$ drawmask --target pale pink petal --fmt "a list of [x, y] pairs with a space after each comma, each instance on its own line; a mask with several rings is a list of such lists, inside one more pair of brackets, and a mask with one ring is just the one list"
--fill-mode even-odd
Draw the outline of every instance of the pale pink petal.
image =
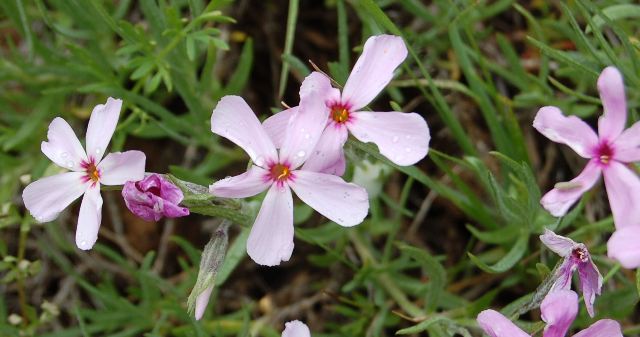
[[589, 327], [572, 336], [574, 337], [623, 337], [620, 324], [614, 320], [608, 319], [603, 319], [596, 322]]
[[589, 261], [578, 264], [578, 268], [579, 278], [585, 305], [588, 313], [592, 317], [594, 317], [594, 304], [596, 296], [601, 294], [601, 290], [603, 283], [603, 278], [593, 261], [589, 257]]
[[363, 142], [373, 142], [378, 146], [380, 153], [396, 164], [402, 166], [407, 166], [415, 164], [426, 156], [429, 148], [430, 134], [426, 121], [419, 115], [415, 113], [389, 112], [356, 112], [351, 114], [353, 115], [353, 122], [348, 123], [348, 127], [352, 134], [359, 140]]
[[564, 337], [569, 329], [577, 314], [578, 310], [578, 297], [575, 292], [568, 290], [562, 290], [550, 293], [546, 296], [541, 305], [541, 317], [547, 324], [544, 330], [543, 337]]
[[347, 183], [341, 178], [333, 175], [302, 170], [294, 171], [295, 177], [289, 184], [299, 198], [304, 202], [329, 219], [343, 226], [354, 226], [360, 224], [367, 215], [369, 206], [368, 196], [365, 189], [352, 183]]
[[195, 310], [195, 318], [196, 320], [200, 320], [204, 314], [209, 302], [209, 299], [213, 289], [213, 286], [206, 288], [203, 292], [198, 295], [196, 299]]
[[276, 148], [280, 148], [284, 140], [286, 131], [290, 118], [298, 112], [298, 108], [297, 106], [282, 111], [271, 116], [265, 120], [264, 120], [262, 124], [266, 132], [276, 147]]
[[25, 206], [33, 217], [39, 222], [45, 222], [54, 220], [58, 215], [62, 211], [74, 201], [82, 195], [89, 186], [82, 181], [83, 172], [68, 172], [52, 176], [45, 177], [31, 183], [23, 190], [22, 196]]
[[91, 249], [97, 240], [99, 228], [101, 223], [101, 212], [103, 200], [101, 198], [99, 185], [88, 188], [84, 195], [80, 208], [76, 233], [76, 244], [79, 249], [86, 250]]
[[306, 77], [302, 84], [300, 91], [301, 102], [298, 108], [298, 112], [291, 117], [285, 134], [285, 138], [280, 149], [280, 162], [288, 162], [291, 169], [296, 169], [308, 158], [314, 149], [327, 123], [329, 114], [329, 109], [326, 102], [331, 87], [329, 79], [324, 75], [318, 72], [314, 72]]
[[278, 158], [276, 148], [252, 110], [242, 98], [237, 96], [224, 96], [218, 103], [211, 116], [211, 131], [233, 142], [245, 150], [255, 164], [262, 167], [269, 161], [277, 161]]
[[407, 55], [407, 49], [401, 37], [389, 35], [380, 35], [370, 37], [366, 42], [362, 54], [357, 61], [353, 68], [342, 93], [342, 102], [350, 105], [352, 111], [358, 110], [371, 102], [392, 79], [394, 70], [403, 62]]
[[618, 229], [614, 232], [607, 243], [608, 256], [613, 259], [618, 261], [624, 267], [628, 269], [634, 269], [640, 267], [640, 226], [636, 225], [634, 226], [629, 226]]
[[616, 139], [613, 145], [615, 150], [614, 157], [615, 160], [628, 163], [640, 161], [640, 122], [636, 122], [629, 128], [623, 131], [621, 135]]
[[283, 337], [311, 337], [310, 331], [306, 324], [305, 324], [300, 321], [297, 320], [285, 323], [285, 328], [281, 335]]
[[545, 228], [545, 231], [543, 235], [540, 235], [540, 240], [551, 250], [562, 257], [565, 257], [569, 255], [576, 244], [574, 241], [569, 238], [555, 234], [554, 232], [550, 230]]
[[598, 79], [597, 84], [603, 106], [604, 111], [598, 122], [598, 131], [601, 140], [613, 140], [621, 134], [625, 126], [627, 115], [627, 111], [624, 85], [621, 73], [615, 67], [611, 66], [604, 69]]
[[142, 151], [131, 150], [130, 151], [109, 153], [97, 166], [100, 176], [100, 183], [106, 185], [122, 185], [128, 181], [138, 181], [144, 178], [146, 156]]
[[541, 200], [542, 206], [554, 216], [559, 217], [565, 215], [570, 207], [581, 197], [583, 193], [590, 189], [597, 181], [600, 176], [601, 169], [598, 163], [594, 161], [589, 161], [581, 173], [575, 178], [570, 181], [557, 184], [555, 188], [545, 194]]
[[529, 337], [531, 336], [523, 331], [507, 318], [499, 312], [492, 310], [484, 310], [477, 316], [477, 321], [482, 330], [491, 337]]
[[552, 141], [568, 145], [579, 155], [585, 158], [591, 158], [594, 150], [598, 144], [598, 137], [592, 128], [582, 120], [575, 116], [564, 116], [558, 107], [551, 106], [545, 106], [539, 110], [533, 122], [533, 127]]
[[293, 203], [291, 191], [286, 185], [280, 187], [276, 184], [273, 184], [263, 201], [262, 205], [251, 230], [247, 243], [247, 253], [255, 262], [261, 265], [272, 266], [278, 265], [283, 261], [287, 261], [290, 259], [294, 246], [293, 240], [294, 236], [293, 219]]
[[225, 178], [217, 181], [212, 185], [209, 188], [210, 193], [218, 197], [233, 198], [243, 198], [253, 196], [266, 190], [272, 183], [269, 177], [269, 172], [266, 170], [254, 165], [252, 165], [247, 172], [237, 176]]
[[604, 179], [611, 210], [613, 214], [614, 222], [617, 229], [633, 225], [640, 225], [640, 180], [636, 174], [624, 164], [612, 160], [603, 171]]
[[102, 158], [115, 130], [122, 105], [122, 100], [109, 97], [104, 105], [100, 104], [94, 107], [88, 125], [86, 136], [86, 141], [87, 155], [94, 158], [95, 162], [99, 162]]
[[69, 124], [63, 118], [57, 117], [50, 123], [47, 135], [48, 141], [41, 142], [41, 150], [48, 158], [61, 167], [75, 171], [82, 171], [80, 163], [87, 159], [85, 152], [80, 142]]
[[319, 172], [341, 176], [344, 174], [346, 165], [343, 147], [348, 137], [348, 130], [344, 125], [331, 123], [324, 130], [316, 146], [302, 168], [302, 170]]
[[571, 258], [565, 258], [562, 263], [558, 268], [555, 275], [556, 279], [551, 288], [549, 292], [553, 292], [563, 290], [571, 290], [571, 283], [573, 274], [577, 266], [572, 260]]

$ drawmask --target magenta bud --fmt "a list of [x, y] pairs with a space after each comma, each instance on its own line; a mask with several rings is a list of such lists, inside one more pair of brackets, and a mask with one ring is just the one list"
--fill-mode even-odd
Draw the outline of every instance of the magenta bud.
[[181, 190], [161, 175], [154, 173], [137, 182], [127, 181], [123, 187], [122, 194], [128, 209], [134, 214], [147, 221], [158, 221], [163, 217], [172, 218], [181, 217], [189, 215], [189, 208], [178, 206], [183, 198], [183, 194]]

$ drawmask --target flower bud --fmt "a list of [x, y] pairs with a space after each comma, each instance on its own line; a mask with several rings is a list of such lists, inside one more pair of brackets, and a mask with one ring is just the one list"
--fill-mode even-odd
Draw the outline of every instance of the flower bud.
[[188, 312], [195, 315], [196, 320], [201, 319], [208, 304], [211, 293], [215, 284], [215, 277], [224, 260], [228, 243], [228, 231], [229, 223], [225, 221], [217, 229], [203, 251], [201, 258], [197, 280], [195, 285], [188, 299]]
[[147, 221], [157, 221], [164, 217], [172, 218], [185, 216], [190, 214], [188, 208], [177, 206], [183, 200], [183, 194], [181, 190], [161, 175], [154, 173], [137, 182], [127, 181], [123, 187], [122, 194], [128, 209], [137, 216]]

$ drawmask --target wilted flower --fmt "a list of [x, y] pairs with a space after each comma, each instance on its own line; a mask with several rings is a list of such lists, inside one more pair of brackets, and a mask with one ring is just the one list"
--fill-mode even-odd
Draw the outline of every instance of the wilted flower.
[[183, 200], [183, 194], [181, 190], [161, 175], [153, 173], [147, 176], [142, 180], [136, 182], [132, 181], [127, 181], [123, 187], [122, 194], [127, 208], [133, 213], [139, 217], [147, 221], [157, 221], [164, 217], [172, 218], [181, 217], [189, 215], [189, 208], [177, 206]]
[[48, 142], [42, 142], [41, 151], [58, 166], [72, 171], [43, 178], [28, 185], [24, 190], [22, 196], [26, 207], [38, 222], [45, 222], [54, 220], [60, 212], [80, 196], [84, 195], [80, 208], [76, 236], [76, 245], [83, 250], [91, 249], [96, 241], [101, 221], [102, 199], [100, 193], [100, 185], [121, 185], [130, 180], [136, 181], [144, 178], [145, 154], [139, 151], [131, 151], [111, 153], [102, 159], [114, 131], [119, 117], [122, 101], [109, 97], [105, 105], [97, 105], [92, 111], [86, 135], [86, 153], [70, 126], [64, 119], [57, 117], [49, 124]]
[[285, 138], [279, 151], [275, 147], [254, 113], [242, 98], [235, 96], [224, 96], [214, 110], [211, 119], [212, 131], [230, 140], [245, 150], [251, 158], [253, 164], [246, 173], [233, 177], [220, 180], [210, 186], [210, 191], [213, 195], [221, 197], [240, 198], [249, 197], [268, 190], [251, 231], [247, 243], [247, 252], [254, 261], [263, 265], [273, 266], [289, 259], [294, 248], [293, 209], [292, 189], [301, 200], [331, 220], [343, 226], [353, 226], [361, 223], [367, 214], [369, 204], [366, 190], [354, 184], [348, 183], [336, 176], [307, 170], [300, 167], [307, 159], [315, 147], [324, 127], [326, 116], [313, 112], [322, 109], [328, 110], [322, 98], [325, 92], [331, 89], [329, 84], [322, 80], [323, 76], [315, 72], [306, 78], [300, 90], [301, 101], [298, 114], [289, 121]]
[[603, 278], [598, 269], [592, 260], [586, 246], [581, 243], [577, 243], [570, 239], [556, 234], [552, 230], [545, 229], [545, 233], [540, 236], [541, 241], [550, 249], [565, 259], [557, 270], [554, 276], [556, 279], [552, 286], [550, 292], [562, 290], [569, 290], [571, 286], [572, 275], [577, 269], [584, 298], [585, 305], [590, 316], [593, 317], [594, 313], [593, 305], [596, 295], [600, 295], [603, 282]]
[[640, 180], [627, 164], [640, 160], [640, 123], [636, 123], [628, 129], [624, 130], [627, 117], [625, 93], [622, 75], [615, 67], [608, 67], [602, 71], [597, 83], [605, 113], [600, 118], [598, 124], [599, 135], [597, 135], [589, 125], [575, 116], [564, 116], [557, 107], [549, 106], [540, 108], [532, 125], [550, 140], [568, 145], [580, 156], [589, 159], [587, 165], [577, 177], [568, 182], [559, 183], [541, 199], [541, 203], [551, 214], [558, 217], [565, 215], [570, 206], [597, 182], [602, 172], [616, 228], [621, 228], [632, 225], [637, 225], [640, 218]]
[[296, 320], [285, 323], [285, 329], [282, 333], [281, 337], [311, 337], [310, 331], [306, 324], [300, 321]]
[[201, 257], [198, 275], [196, 283], [188, 299], [188, 311], [194, 315], [196, 320], [200, 320], [202, 317], [208, 304], [210, 296], [215, 285], [216, 276], [220, 267], [221, 267], [225, 257], [228, 243], [228, 232], [229, 222], [223, 222], [214, 233], [210, 240], [203, 250]]
[[[322, 107], [308, 112], [324, 115], [326, 127], [315, 149], [304, 165], [302, 169], [341, 175], [345, 172], [345, 161], [343, 147], [350, 133], [361, 142], [373, 142], [378, 146], [380, 153], [396, 164], [403, 166], [414, 164], [426, 156], [429, 147], [430, 135], [426, 120], [416, 113], [362, 111], [362, 109], [372, 101], [392, 79], [394, 70], [403, 62], [407, 55], [407, 49], [401, 37], [389, 35], [371, 36], [366, 42], [362, 54], [355, 64], [342, 92], [332, 87], [321, 96], [327, 108]], [[281, 146], [289, 119], [299, 111], [299, 107], [294, 107], [276, 114], [264, 121], [264, 126], [277, 147]], [[330, 79], [321, 75], [322, 86], [330, 86]]]
[[[568, 331], [576, 316], [578, 311], [578, 297], [576, 293], [570, 290], [561, 290], [549, 294], [543, 301], [541, 305], [541, 312], [542, 320], [546, 322], [546, 326], [543, 333], [543, 337], [564, 337]], [[478, 323], [485, 333], [492, 337], [529, 337], [531, 336], [518, 327], [506, 317], [497, 311], [491, 310], [485, 310], [478, 315], [477, 320]], [[587, 328], [574, 335], [574, 337], [623, 337], [619, 323], [613, 320], [607, 319], [603, 319], [596, 322]]]

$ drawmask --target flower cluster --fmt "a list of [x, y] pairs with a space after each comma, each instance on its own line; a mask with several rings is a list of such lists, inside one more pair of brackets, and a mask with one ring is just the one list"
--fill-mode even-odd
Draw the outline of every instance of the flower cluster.
[[605, 112], [598, 121], [599, 134], [595, 133], [588, 124], [574, 116], [564, 116], [558, 107], [550, 106], [543, 107], [538, 112], [533, 123], [534, 128], [551, 140], [568, 145], [580, 156], [589, 160], [582, 172], [570, 181], [556, 184], [555, 188], [544, 195], [541, 201], [543, 207], [556, 217], [564, 216], [568, 210], [585, 192], [593, 187], [602, 173], [616, 229], [608, 243], [608, 256], [617, 260], [626, 268], [635, 268], [640, 266], [640, 249], [637, 243], [640, 237], [640, 180], [629, 165], [640, 160], [640, 122], [625, 130], [627, 115], [625, 92], [622, 76], [615, 67], [606, 67], [597, 80], [597, 86]]

